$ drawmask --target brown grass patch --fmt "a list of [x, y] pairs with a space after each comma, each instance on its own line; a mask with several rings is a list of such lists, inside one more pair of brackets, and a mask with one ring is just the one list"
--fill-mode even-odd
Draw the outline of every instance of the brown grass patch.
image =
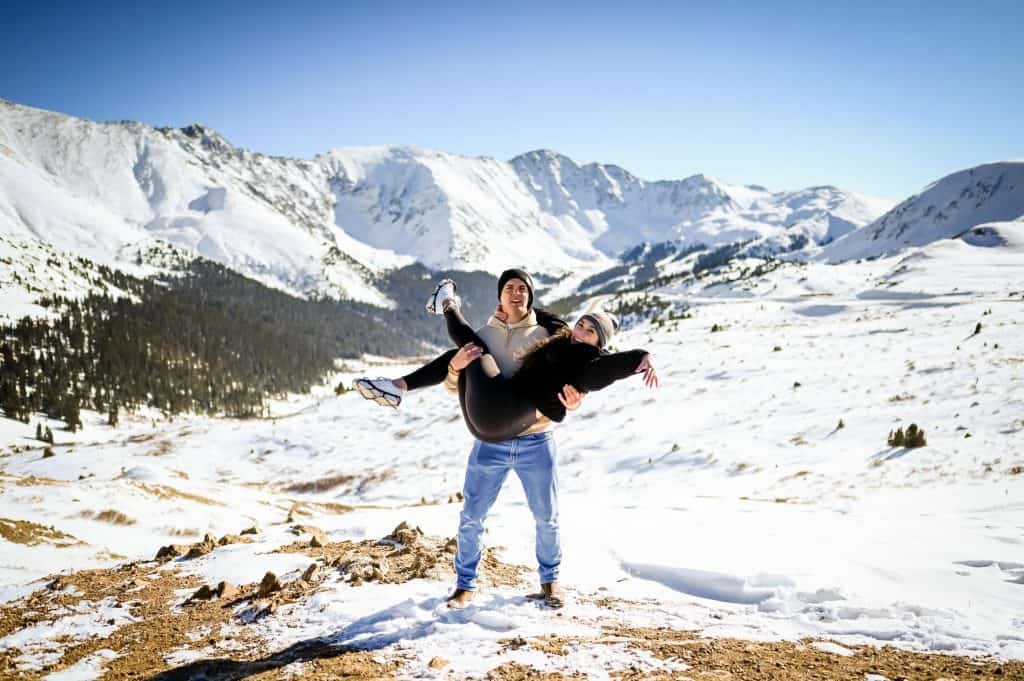
[[126, 442], [132, 443], [136, 443], [143, 442], [151, 440], [155, 437], [155, 433], [145, 433], [131, 436], [126, 438]]
[[338, 474], [329, 476], [316, 480], [299, 483], [295, 483], [285, 488], [284, 491], [294, 493], [317, 493], [329, 491], [342, 485], [348, 485], [356, 479], [356, 476], [349, 474]]
[[69, 484], [67, 481], [29, 475], [25, 477], [16, 477], [15, 481], [15, 485], [24, 487], [33, 486], [40, 486], [44, 485], [49, 486], [61, 486]]
[[223, 503], [203, 496], [179, 490], [168, 485], [150, 484], [136, 481], [132, 481], [133, 485], [144, 491], [161, 499], [183, 499], [206, 505], [217, 506], [224, 506]]
[[118, 511], [112, 509], [108, 509], [97, 513], [90, 510], [85, 510], [80, 512], [79, 516], [84, 518], [97, 520], [113, 524], [130, 526], [135, 524], [135, 520]]
[[200, 530], [187, 528], [161, 528], [161, 531], [172, 536], [187, 538], [197, 537], [201, 534]]
[[12, 543], [27, 545], [51, 544], [57, 546], [67, 546], [84, 544], [81, 541], [52, 527], [48, 527], [28, 521], [0, 518], [0, 537]]
[[169, 454], [173, 451], [173, 443], [168, 440], [160, 440], [155, 443], [154, 447], [147, 451], [145, 455], [157, 457]]
[[305, 494], [315, 494], [335, 490], [341, 486], [340, 494], [360, 494], [377, 484], [391, 479], [396, 476], [396, 471], [390, 467], [372, 472], [368, 475], [361, 477], [350, 474], [336, 474], [311, 481], [295, 483], [284, 488], [285, 492]]
[[354, 506], [331, 502], [295, 502], [293, 506], [293, 510], [299, 509], [299, 512], [305, 512], [310, 515], [317, 512], [325, 514], [339, 515], [348, 513], [354, 510]]

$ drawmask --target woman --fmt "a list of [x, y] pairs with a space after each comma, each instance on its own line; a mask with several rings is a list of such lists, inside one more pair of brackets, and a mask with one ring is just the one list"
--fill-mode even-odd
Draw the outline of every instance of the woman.
[[[565, 418], [566, 409], [558, 394], [567, 383], [584, 392], [603, 389], [613, 382], [637, 373], [643, 373], [645, 384], [653, 388], [659, 382], [649, 354], [644, 349], [610, 354], [604, 349], [617, 327], [615, 319], [607, 313], [596, 311], [584, 314], [571, 330], [563, 327], [528, 351], [518, 372], [512, 377], [502, 377], [485, 344], [461, 314], [454, 282], [445, 279], [437, 287], [427, 306], [429, 311], [444, 315], [450, 338], [461, 347], [471, 346], [481, 348], [479, 359], [470, 363], [461, 373], [459, 380], [464, 382], [461, 404], [467, 427], [476, 438], [485, 442], [500, 442], [511, 439], [529, 427], [541, 415], [559, 423]], [[364, 397], [380, 401], [381, 382], [358, 379], [356, 386]], [[436, 371], [439, 358], [420, 370]]]
[[[364, 398], [375, 401], [383, 406], [398, 408], [406, 392], [440, 384], [444, 382], [451, 364], [459, 352], [459, 347], [447, 351], [407, 375], [393, 379], [383, 378], [359, 378], [354, 381], [354, 387]], [[540, 308], [533, 308], [538, 326], [542, 327], [552, 336], [560, 330], [569, 328], [565, 321]], [[492, 316], [500, 322], [506, 322], [506, 316], [499, 303]], [[433, 302], [437, 289], [427, 307], [428, 311], [434, 312]], [[473, 359], [480, 353], [476, 347], [476, 355]]]

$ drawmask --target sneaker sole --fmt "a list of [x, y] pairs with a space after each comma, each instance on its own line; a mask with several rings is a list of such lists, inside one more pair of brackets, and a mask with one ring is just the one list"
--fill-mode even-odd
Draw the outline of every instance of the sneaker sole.
[[397, 408], [401, 401], [401, 397], [386, 392], [376, 387], [369, 381], [361, 380], [357, 380], [354, 384], [356, 389], [363, 398], [373, 401], [381, 405], [393, 408]]

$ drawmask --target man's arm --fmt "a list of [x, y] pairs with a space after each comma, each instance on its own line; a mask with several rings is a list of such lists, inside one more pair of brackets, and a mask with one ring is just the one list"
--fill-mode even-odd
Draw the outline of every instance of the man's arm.
[[444, 387], [451, 393], [458, 394], [458, 380], [459, 374], [463, 369], [482, 355], [482, 348], [474, 343], [468, 343], [459, 349], [451, 359], [448, 364], [447, 375], [444, 381]]

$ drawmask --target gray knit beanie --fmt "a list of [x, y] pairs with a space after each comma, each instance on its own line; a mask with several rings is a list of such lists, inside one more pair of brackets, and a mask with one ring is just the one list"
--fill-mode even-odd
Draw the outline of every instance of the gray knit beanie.
[[616, 317], [609, 313], [599, 310], [593, 310], [582, 315], [581, 320], [585, 319], [591, 322], [595, 327], [597, 331], [599, 339], [598, 348], [605, 348], [619, 327], [619, 323]]

